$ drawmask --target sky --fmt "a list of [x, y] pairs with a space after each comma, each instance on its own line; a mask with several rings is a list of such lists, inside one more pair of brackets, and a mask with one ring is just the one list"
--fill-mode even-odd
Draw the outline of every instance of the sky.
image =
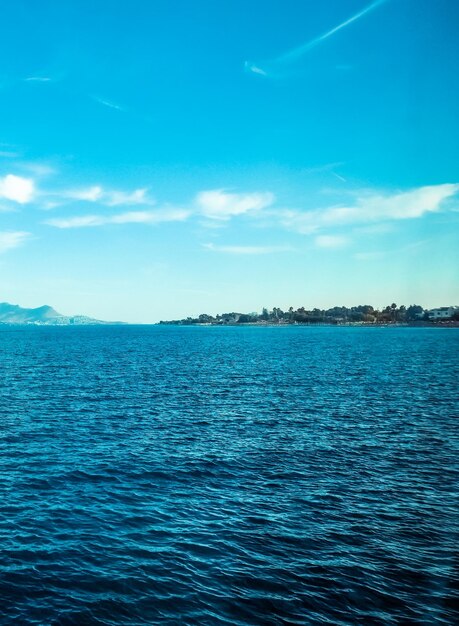
[[2, 3], [0, 42], [0, 300], [30, 307], [49, 304], [64, 314], [83, 314], [100, 319], [145, 323], [210, 313], [261, 311], [262, 307], [326, 308], [336, 305], [420, 304], [425, 307], [459, 304], [459, 36], [459, 3], [454, 0], [168, 0], [17, 0]]

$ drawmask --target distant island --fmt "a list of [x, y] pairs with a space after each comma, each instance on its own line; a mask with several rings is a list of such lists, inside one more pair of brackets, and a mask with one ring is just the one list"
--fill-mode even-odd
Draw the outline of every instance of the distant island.
[[261, 313], [225, 313], [214, 316], [204, 313], [195, 318], [189, 317], [177, 320], [162, 321], [158, 323], [168, 325], [302, 325], [324, 324], [331, 325], [402, 325], [444, 325], [455, 326], [459, 325], [459, 306], [446, 306], [428, 310], [417, 304], [407, 306], [393, 303], [379, 310], [370, 305], [360, 305], [351, 307], [337, 306], [325, 310], [316, 308], [309, 310], [302, 307], [295, 310], [291, 307], [285, 311], [276, 307], [271, 310], [264, 308]]
[[90, 325], [113, 324], [120, 324], [123, 322], [107, 322], [95, 319], [82, 315], [67, 316], [60, 313], [51, 307], [46, 305], [35, 308], [25, 308], [9, 303], [4, 302], [0, 304], [0, 325], [30, 325], [51, 326]]

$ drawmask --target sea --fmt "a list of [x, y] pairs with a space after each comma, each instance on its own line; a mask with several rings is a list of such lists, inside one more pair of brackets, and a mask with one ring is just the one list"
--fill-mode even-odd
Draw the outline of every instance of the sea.
[[3, 327], [0, 332], [0, 624], [26, 625], [211, 625], [426, 625], [459, 623], [459, 450], [459, 331], [453, 328], [353, 327], [182, 327], [165, 326]]

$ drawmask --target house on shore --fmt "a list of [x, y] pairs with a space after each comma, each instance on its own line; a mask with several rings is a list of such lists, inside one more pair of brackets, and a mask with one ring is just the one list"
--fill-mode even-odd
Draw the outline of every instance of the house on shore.
[[451, 319], [455, 313], [459, 313], [459, 307], [455, 306], [451, 306], [447, 307], [446, 306], [442, 307], [436, 308], [427, 311], [430, 321], [431, 320]]

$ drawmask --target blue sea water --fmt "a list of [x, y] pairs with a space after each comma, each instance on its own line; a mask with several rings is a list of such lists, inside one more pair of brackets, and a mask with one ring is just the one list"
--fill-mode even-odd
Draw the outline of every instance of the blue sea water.
[[457, 624], [459, 595], [458, 522], [458, 427], [459, 333], [456, 329], [290, 327], [286, 328], [126, 327], [36, 328], [3, 327], [0, 331], [0, 624], [30, 625], [164, 625]]

